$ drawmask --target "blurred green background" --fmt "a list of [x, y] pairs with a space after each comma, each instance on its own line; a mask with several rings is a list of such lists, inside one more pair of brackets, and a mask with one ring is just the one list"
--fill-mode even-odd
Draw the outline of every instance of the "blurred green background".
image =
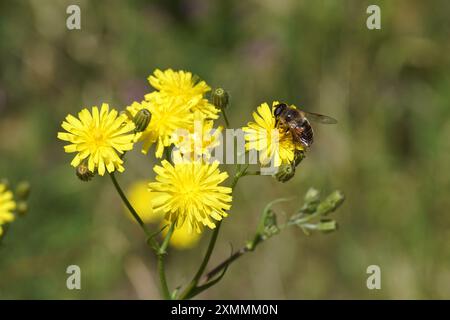
[[[341, 228], [333, 234], [305, 236], [300, 230], [286, 230], [234, 264], [221, 283], [204, 293], [201, 298], [249, 299], [384, 298], [450, 298], [450, 107], [450, 1], [384, 1], [334, 0], [308, 1], [289, 0], [213, 1], [204, 0], [145, 1], [5, 0], [0, 3], [0, 175], [14, 183], [28, 178], [33, 187], [28, 216], [14, 221], [0, 250], [0, 298], [75, 299], [150, 299], [159, 298], [155, 258], [145, 245], [141, 230], [124, 215], [120, 201], [107, 176], [85, 184], [78, 180], [69, 164], [73, 156], [63, 153], [63, 143], [55, 138], [65, 115], [102, 102], [122, 108], [151, 90], [146, 78], [157, 68], [185, 69], [196, 73], [212, 86], [222, 86], [230, 91], [232, 100], [229, 115], [233, 127], [239, 127], [251, 120], [251, 112], [263, 101], [281, 100], [338, 118], [339, 125], [315, 127], [316, 140], [293, 180], [283, 185], [268, 177], [247, 177], [237, 187], [230, 216], [225, 220], [211, 267], [229, 254], [230, 243], [237, 249], [251, 236], [265, 203], [280, 196], [302, 196], [311, 185], [327, 193], [337, 188], [346, 192], [347, 200], [335, 214]], [[171, 250], [167, 260], [169, 280], [171, 288], [189, 281], [199, 264], [211, 232], [207, 231], [197, 248], [185, 251]], [[137, 179], [152, 179], [154, 157], [141, 155], [137, 150], [128, 158], [127, 171], [118, 177], [125, 186]], [[66, 289], [66, 267], [72, 264], [80, 265], [82, 272], [82, 291]], [[66, 30], [66, 7], [77, 3], [81, 8], [81, 30]], [[381, 6], [382, 30], [366, 29], [367, 8], [371, 3]], [[382, 290], [368, 290], [366, 268], [371, 264], [380, 265], [382, 274]], [[280, 205], [278, 209], [290, 212], [299, 205], [293, 203]]]

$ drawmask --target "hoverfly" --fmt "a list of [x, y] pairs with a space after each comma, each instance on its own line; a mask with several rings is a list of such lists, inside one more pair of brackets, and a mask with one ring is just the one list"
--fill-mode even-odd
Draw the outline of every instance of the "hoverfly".
[[309, 147], [313, 142], [313, 130], [310, 124], [309, 120], [324, 124], [336, 124], [337, 120], [331, 117], [315, 113], [308, 112], [297, 109], [284, 103], [276, 105], [273, 112], [276, 120], [275, 125], [276, 128], [281, 128], [291, 132], [294, 143], [298, 143], [305, 147]]

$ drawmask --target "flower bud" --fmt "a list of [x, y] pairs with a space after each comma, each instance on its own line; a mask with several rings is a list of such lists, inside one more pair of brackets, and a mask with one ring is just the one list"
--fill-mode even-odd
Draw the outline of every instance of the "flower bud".
[[277, 173], [276, 173], [273, 175], [276, 180], [283, 183], [289, 181], [295, 174], [295, 166], [292, 162], [292, 164], [283, 164], [279, 166]]
[[82, 161], [76, 168], [76, 174], [80, 180], [85, 181], [89, 181], [94, 177], [94, 173], [89, 170], [88, 167], [87, 163], [86, 161]]
[[295, 152], [294, 159], [294, 164], [296, 168], [305, 157], [305, 152], [302, 150], [296, 150]]
[[19, 201], [17, 204], [16, 209], [16, 213], [20, 216], [24, 216], [28, 211], [28, 206], [26, 202], [24, 201]]
[[149, 124], [151, 119], [151, 115], [150, 111], [144, 108], [144, 109], [139, 110], [134, 117], [133, 120], [134, 123], [136, 128], [135, 129], [136, 132], [141, 132], [145, 131], [145, 130]]
[[335, 210], [344, 202], [345, 198], [344, 194], [341, 191], [337, 190], [332, 193], [323, 201], [319, 204], [317, 208], [317, 212], [322, 215], [325, 215]]
[[24, 200], [25, 200], [29, 197], [31, 186], [29, 182], [27, 181], [23, 181], [19, 183], [16, 188], [16, 194], [17, 198]]
[[264, 234], [266, 237], [270, 237], [274, 235], [279, 233], [280, 231], [279, 227], [278, 227], [276, 214], [271, 210], [269, 210], [266, 215], [264, 221]]
[[226, 91], [222, 88], [216, 88], [212, 93], [211, 98], [213, 106], [214, 105], [220, 109], [222, 110], [227, 108], [229, 103], [229, 95], [227, 91]]
[[317, 203], [319, 200], [320, 193], [317, 189], [310, 187], [312, 188], [309, 188], [305, 195], [304, 200], [305, 203]]

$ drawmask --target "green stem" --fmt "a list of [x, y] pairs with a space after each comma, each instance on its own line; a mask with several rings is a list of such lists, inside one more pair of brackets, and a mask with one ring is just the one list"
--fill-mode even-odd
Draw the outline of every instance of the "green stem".
[[116, 178], [114, 173], [112, 172], [110, 175], [112, 181], [117, 191], [123, 202], [141, 228], [144, 232], [148, 238], [147, 240], [152, 247], [154, 248], [158, 248], [160, 246], [157, 242], [153, 237], [152, 233], [151, 232], [147, 227], [137, 212], [133, 207], [127, 198], [125, 194], [119, 184]]
[[193, 294], [202, 275], [208, 263], [214, 249], [215, 245], [220, 229], [221, 225], [221, 221], [219, 221], [211, 237], [206, 253], [200, 266], [192, 281], [190, 283], [180, 296], [180, 299], [184, 300], [185, 299], [189, 299], [196, 294]]
[[169, 300], [171, 299], [171, 296], [170, 291], [168, 287], [167, 280], [165, 273], [165, 264], [164, 259], [166, 254], [167, 254], [166, 250], [168, 246], [175, 227], [175, 223], [172, 223], [167, 234], [166, 235], [163, 242], [158, 251], [158, 272], [160, 280], [162, 293], [164, 299]]
[[225, 123], [226, 128], [229, 128], [229, 121], [227, 117], [226, 113], [224, 109], [221, 109]]
[[150, 231], [149, 231], [140, 217], [127, 198], [120, 186], [116, 178], [114, 173], [113, 172], [109, 174], [115, 187], [122, 200], [134, 218], [135, 219], [146, 234], [148, 236], [150, 235]]
[[286, 227], [294, 225], [297, 225], [301, 224], [306, 223], [320, 216], [320, 212], [317, 211], [312, 214], [307, 215], [303, 218], [296, 220], [294, 221], [296, 222], [290, 221], [289, 220], [286, 224], [279, 226], [282, 227]]
[[[195, 296], [195, 291], [197, 288], [198, 283], [204, 272], [206, 268], [211, 256], [215, 246], [220, 230], [221, 225], [221, 221], [219, 221], [216, 227], [213, 232], [206, 252], [202, 262], [197, 272], [192, 280], [189, 284], [187, 288], [180, 294], [180, 299], [189, 299]], [[231, 189], [234, 190], [240, 178], [245, 175], [248, 165], [246, 165], [241, 171], [241, 167], [242, 166], [238, 165], [238, 170], [235, 175], [231, 185]]]
[[246, 253], [252, 251], [256, 248], [256, 244], [254, 247], [245, 246], [233, 254], [217, 266], [207, 273], [205, 277], [205, 281], [209, 281], [211, 279], [219, 273], [229, 265]]

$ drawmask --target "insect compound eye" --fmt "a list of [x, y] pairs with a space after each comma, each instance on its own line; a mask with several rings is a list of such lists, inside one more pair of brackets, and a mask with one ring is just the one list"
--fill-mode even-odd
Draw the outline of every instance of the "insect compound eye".
[[276, 117], [280, 116], [283, 111], [287, 108], [287, 105], [283, 103], [282, 103], [280, 104], [279, 104], [275, 107], [274, 112], [274, 116]]

